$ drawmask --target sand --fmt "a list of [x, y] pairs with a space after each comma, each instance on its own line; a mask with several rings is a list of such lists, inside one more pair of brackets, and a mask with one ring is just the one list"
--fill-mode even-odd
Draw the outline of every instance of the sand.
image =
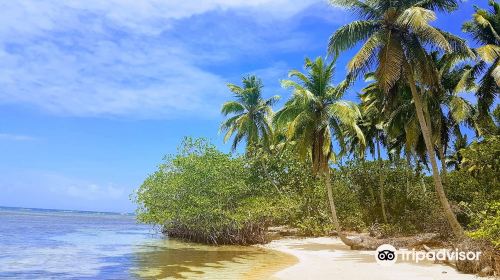
[[298, 259], [297, 263], [277, 272], [273, 275], [273, 279], [284, 279], [288, 280], [299, 279], [333, 279], [337, 280], [348, 279], [358, 279], [375, 280], [379, 279], [410, 280], [451, 279], [455, 280], [476, 279], [481, 279], [476, 276], [459, 273], [452, 267], [440, 264], [435, 264], [429, 261], [422, 263], [416, 264], [412, 262], [398, 262], [391, 266], [387, 267], [382, 266], [376, 263], [373, 251], [355, 251], [342, 244], [338, 238], [323, 237], [322, 238], [286, 239], [275, 240], [270, 243], [262, 246], [267, 248], [283, 252], [294, 256]]

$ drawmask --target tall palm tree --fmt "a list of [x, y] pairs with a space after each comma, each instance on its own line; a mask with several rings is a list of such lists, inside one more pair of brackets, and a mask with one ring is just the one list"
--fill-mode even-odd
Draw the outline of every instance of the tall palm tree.
[[360, 41], [364, 41], [363, 45], [348, 64], [349, 76], [355, 77], [376, 67], [375, 75], [382, 91], [387, 94], [390, 90], [401, 79], [409, 85], [417, 116], [431, 164], [436, 193], [446, 217], [454, 234], [458, 237], [463, 237], [463, 230], [452, 210], [443, 188], [436, 160], [433, 142], [431, 136], [430, 120], [426, 120], [422, 96], [425, 89], [435, 87], [439, 83], [436, 70], [432, 65], [430, 55], [426, 52], [428, 46], [446, 52], [460, 51], [465, 52], [467, 48], [464, 41], [450, 34], [431, 26], [430, 22], [437, 18], [433, 10], [444, 11], [451, 11], [457, 8], [457, 0], [400, 0], [396, 1], [386, 0], [331, 0], [332, 3], [348, 8], [357, 13], [362, 18], [339, 28], [331, 37], [329, 43], [329, 53], [336, 55], [340, 52], [353, 47]]
[[[382, 167], [383, 163], [381, 153], [381, 145], [387, 146], [386, 135], [384, 129], [385, 123], [384, 100], [381, 96], [376, 83], [372, 83], [365, 87], [360, 97], [361, 101], [360, 107], [362, 116], [358, 124], [362, 131], [365, 138], [366, 145], [373, 157], [376, 157], [380, 167], [378, 177], [379, 175], [379, 197], [383, 222], [388, 224], [384, 194], [385, 175]], [[374, 79], [372, 72], [365, 77], [365, 81], [371, 81]], [[362, 150], [363, 146], [359, 146]]]
[[232, 145], [233, 152], [242, 140], [246, 140], [246, 149], [247, 153], [259, 145], [268, 146], [270, 137], [272, 133], [271, 119], [273, 114], [272, 110], [272, 106], [279, 100], [279, 96], [274, 96], [266, 100], [262, 99], [262, 90], [263, 86], [262, 81], [257, 77], [252, 75], [242, 78], [242, 87], [232, 84], [227, 85], [230, 91], [233, 93], [235, 100], [224, 103], [222, 107], [221, 112], [224, 116], [233, 115], [221, 124], [220, 131], [225, 132], [224, 143], [228, 140], [235, 134]]
[[446, 162], [446, 163], [448, 167], [452, 167], [456, 170], [459, 170], [463, 158], [460, 152], [460, 150], [466, 148], [467, 146], [467, 135], [462, 135], [461, 131], [460, 131], [459, 127], [455, 127], [454, 132], [455, 136], [455, 140], [452, 147], [453, 149], [452, 154], [447, 157]]
[[[443, 183], [446, 178], [446, 152], [452, 135], [457, 135], [456, 132], [460, 124], [465, 124], [471, 127], [475, 125], [473, 117], [475, 111], [473, 105], [458, 94], [463, 90], [470, 91], [474, 85], [473, 79], [467, 79], [467, 73], [471, 66], [462, 62], [469, 57], [469, 53], [456, 53], [439, 56], [437, 52], [432, 52], [431, 57], [438, 74], [439, 86], [430, 91], [423, 91], [422, 97], [426, 119], [432, 119], [431, 125], [432, 140], [441, 162], [441, 172]], [[426, 151], [409, 87], [405, 85], [401, 86], [399, 80], [386, 97], [378, 90], [376, 81], [365, 88], [362, 97], [362, 108], [367, 106], [369, 102], [373, 104], [375, 99], [379, 103], [385, 102], [382, 115], [386, 116], [387, 140], [388, 148], [399, 153], [404, 145], [407, 155], [409, 151], [414, 150], [424, 163], [426, 162]]]
[[274, 119], [277, 126], [287, 126], [287, 136], [289, 140], [295, 142], [295, 147], [303, 158], [310, 157], [312, 161], [312, 169], [314, 173], [324, 178], [333, 222], [341, 240], [350, 247], [355, 244], [342, 233], [340, 224], [337, 216], [330, 179], [330, 169], [329, 162], [336, 158], [332, 142], [335, 138], [342, 148], [344, 144], [344, 136], [342, 132], [348, 128], [354, 130], [363, 142], [364, 138], [355, 121], [361, 116], [357, 105], [352, 102], [341, 100], [348, 84], [344, 82], [338, 85], [332, 85], [335, 59], [329, 63], [319, 57], [313, 61], [306, 59], [305, 64], [306, 74], [293, 69], [288, 75], [296, 80], [282, 80], [282, 87], [293, 89], [293, 96], [286, 103], [283, 109], [277, 112]]
[[482, 126], [481, 134], [490, 133], [494, 124], [492, 119], [489, 114], [490, 108], [500, 91], [500, 4], [492, 0], [489, 0], [488, 4], [491, 8], [489, 11], [475, 6], [475, 12], [471, 21], [464, 23], [463, 27], [463, 31], [469, 33], [476, 42], [481, 45], [475, 50], [479, 58], [475, 66], [469, 70], [469, 74], [474, 78], [479, 78], [479, 84], [476, 93], [478, 100], [479, 119]]
[[374, 73], [370, 73], [365, 76], [365, 82], [369, 82], [360, 95], [362, 115], [363, 117], [360, 126], [365, 136], [369, 150], [374, 156], [377, 149], [375, 141], [378, 137], [386, 147], [389, 158], [398, 157], [404, 149], [408, 164], [410, 165], [412, 150], [416, 150], [418, 155], [422, 154], [420, 150], [420, 130], [415, 126], [414, 107], [411, 101], [411, 95], [407, 86], [399, 81], [391, 89], [387, 95], [380, 89]]
[[[446, 156], [447, 148], [453, 134], [457, 137], [462, 137], [456, 133], [462, 123], [472, 127], [476, 127], [474, 118], [475, 112], [474, 106], [468, 101], [458, 94], [463, 91], [472, 91], [475, 85], [474, 80], [469, 74], [471, 66], [463, 62], [466, 59], [472, 58], [469, 53], [452, 53], [439, 56], [438, 52], [432, 52], [431, 55], [434, 66], [438, 71], [439, 85], [425, 95], [427, 110], [425, 110], [428, 119], [434, 118], [432, 129], [435, 134], [434, 140], [438, 156], [441, 161], [442, 180], [445, 182], [447, 173]], [[447, 108], [447, 113], [442, 109]]]

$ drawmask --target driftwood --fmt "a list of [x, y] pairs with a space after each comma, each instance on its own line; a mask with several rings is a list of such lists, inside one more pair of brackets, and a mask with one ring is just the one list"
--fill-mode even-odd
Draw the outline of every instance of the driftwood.
[[482, 252], [479, 261], [472, 260], [458, 260], [456, 263], [456, 268], [460, 271], [466, 273], [476, 273], [482, 276], [500, 276], [500, 250], [496, 249], [489, 243], [485, 241], [469, 239], [467, 238], [453, 245], [455, 248], [461, 251], [471, 251], [475, 252], [479, 251]]
[[434, 233], [427, 233], [409, 237], [390, 238], [382, 239], [377, 239], [366, 235], [362, 236], [357, 236], [353, 238], [350, 238], [355, 244], [351, 246], [351, 249], [356, 250], [375, 250], [381, 245], [386, 244], [390, 244], [397, 248], [420, 248], [424, 245], [429, 244], [438, 244], [440, 243], [438, 239], [439, 235]]
[[[450, 266], [455, 267], [456, 267], [456, 265], [455, 261], [450, 261], [446, 255], [444, 260], [436, 260], [433, 262], [438, 263], [443, 263]], [[441, 250], [444, 250], [442, 249], [438, 250], [434, 250], [427, 246], [428, 245], [424, 245], [426, 244], [422, 245], [423, 249], [427, 252], [434, 252], [435, 254]]]
[[273, 226], [275, 227], [270, 227], [267, 229], [267, 233], [270, 240], [282, 237], [297, 236], [299, 232], [297, 228], [291, 228], [287, 226]]
[[[465, 251], [480, 252], [482, 253], [479, 260], [460, 260], [462, 259], [452, 260], [448, 259], [447, 254], [445, 260], [435, 260], [436, 263], [442, 263], [453, 267], [460, 271], [467, 273], [473, 273], [483, 277], [490, 276], [500, 276], [500, 253], [488, 244], [480, 241], [476, 241], [468, 239], [463, 239], [459, 244], [452, 244], [452, 250], [458, 249], [460, 251]], [[425, 245], [421, 245], [426, 252], [432, 252], [436, 253], [440, 250], [434, 250]], [[443, 251], [447, 249], [439, 249]]]

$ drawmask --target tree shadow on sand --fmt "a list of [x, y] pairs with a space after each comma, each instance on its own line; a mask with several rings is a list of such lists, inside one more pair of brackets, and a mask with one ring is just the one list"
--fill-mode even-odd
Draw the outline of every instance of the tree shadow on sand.
[[135, 269], [131, 270], [135, 277], [142, 279], [159, 279], [163, 278], [186, 279], [193, 277], [201, 277], [209, 270], [227, 268], [228, 264], [237, 264], [248, 263], [253, 260], [257, 259], [264, 254], [270, 254], [267, 251], [253, 247], [231, 246], [212, 246], [187, 243], [182, 243], [174, 240], [168, 240], [161, 246], [150, 245], [142, 247], [135, 255], [133, 259]]

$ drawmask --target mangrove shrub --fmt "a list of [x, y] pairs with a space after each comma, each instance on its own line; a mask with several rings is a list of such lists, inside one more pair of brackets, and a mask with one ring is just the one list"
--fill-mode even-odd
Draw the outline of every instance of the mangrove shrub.
[[165, 233], [172, 237], [177, 237], [193, 241], [214, 244], [250, 244], [263, 242], [265, 238], [265, 230], [272, 220], [273, 206], [270, 202], [271, 198], [263, 196], [266, 191], [248, 184], [249, 170], [243, 159], [219, 151], [205, 140], [186, 138], [180, 148], [178, 154], [167, 156], [156, 172], [150, 175], [138, 190], [136, 199], [139, 206], [137, 211], [138, 219], [143, 222], [160, 225]]

